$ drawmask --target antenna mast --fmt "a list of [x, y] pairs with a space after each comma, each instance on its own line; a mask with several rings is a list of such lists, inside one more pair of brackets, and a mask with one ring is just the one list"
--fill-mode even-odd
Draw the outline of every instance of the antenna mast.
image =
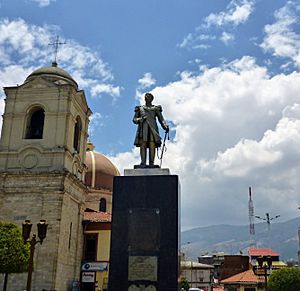
[[300, 226], [298, 229], [298, 237], [299, 243], [298, 256], [298, 264], [300, 260]]
[[249, 187], [249, 200], [248, 204], [249, 218], [249, 223], [250, 241], [250, 248], [256, 246], [255, 239], [255, 235], [254, 218], [254, 208], [252, 198], [251, 187]]

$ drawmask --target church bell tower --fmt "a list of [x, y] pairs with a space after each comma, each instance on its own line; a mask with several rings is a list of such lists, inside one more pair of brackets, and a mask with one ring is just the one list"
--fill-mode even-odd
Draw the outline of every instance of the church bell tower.
[[[13, 222], [19, 225], [26, 219], [30, 219], [34, 226], [40, 219], [46, 219], [49, 226], [47, 236], [42, 245], [38, 245], [36, 249], [35, 264], [32, 285], [32, 291], [49, 290], [68, 290], [74, 281], [79, 279], [82, 248], [82, 218], [87, 190], [83, 182], [86, 170], [85, 161], [85, 155], [87, 140], [88, 123], [91, 112], [87, 104], [84, 92], [78, 89], [76, 81], [64, 70], [59, 68], [55, 62], [51, 66], [38, 69], [31, 73], [22, 85], [4, 88], [6, 97], [0, 145], [0, 220]], [[24, 290], [26, 285], [26, 278], [25, 274], [10, 276], [9, 286], [14, 290]]]

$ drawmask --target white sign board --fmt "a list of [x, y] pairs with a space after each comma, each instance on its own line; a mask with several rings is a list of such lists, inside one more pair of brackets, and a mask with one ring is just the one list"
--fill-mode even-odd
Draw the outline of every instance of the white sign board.
[[82, 282], [87, 283], [94, 283], [95, 281], [95, 272], [82, 272]]

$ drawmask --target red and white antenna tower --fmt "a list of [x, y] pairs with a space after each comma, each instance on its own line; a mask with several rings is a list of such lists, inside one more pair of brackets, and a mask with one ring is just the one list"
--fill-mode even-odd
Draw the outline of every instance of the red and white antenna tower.
[[256, 246], [255, 240], [255, 236], [254, 219], [254, 208], [252, 198], [251, 187], [249, 187], [249, 200], [248, 204], [249, 216], [249, 223], [250, 241], [250, 248]]

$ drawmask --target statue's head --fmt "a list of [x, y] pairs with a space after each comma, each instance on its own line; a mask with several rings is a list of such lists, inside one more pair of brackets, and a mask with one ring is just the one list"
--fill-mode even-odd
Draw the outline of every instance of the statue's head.
[[146, 101], [151, 102], [152, 102], [154, 98], [154, 96], [150, 93], [146, 93], [145, 96], [145, 101], [148, 102]]

